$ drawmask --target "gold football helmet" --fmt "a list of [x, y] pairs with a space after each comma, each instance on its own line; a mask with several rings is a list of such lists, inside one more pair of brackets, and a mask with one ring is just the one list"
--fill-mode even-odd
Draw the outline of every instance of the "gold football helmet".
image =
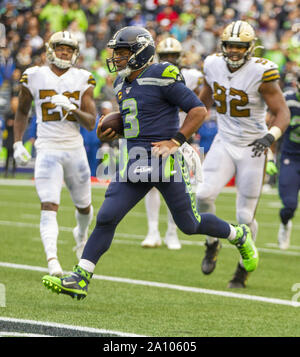
[[[161, 41], [160, 41], [156, 48], [156, 53], [158, 54], [159, 60], [160, 61], [166, 60], [176, 65], [178, 65], [180, 60], [180, 58], [182, 51], [182, 47], [179, 41], [176, 39], [172, 37], [168, 37]], [[173, 57], [169, 57], [170, 54]]]
[[[221, 36], [221, 45], [223, 54], [226, 61], [230, 66], [234, 68], [238, 68], [244, 64], [251, 56], [253, 52], [256, 39], [255, 32], [251, 25], [244, 21], [236, 21], [228, 25], [224, 30]], [[248, 49], [244, 54], [242, 59], [235, 61], [231, 60], [228, 56], [227, 48], [227, 44], [234, 44], [244, 46]]]
[[[46, 55], [49, 62], [54, 64], [58, 67], [62, 69], [69, 68], [75, 64], [79, 55], [79, 46], [77, 38], [74, 35], [67, 31], [61, 31], [53, 34], [46, 45]], [[55, 45], [66, 45], [71, 47], [74, 51], [71, 60], [63, 60], [58, 58], [55, 53]]]

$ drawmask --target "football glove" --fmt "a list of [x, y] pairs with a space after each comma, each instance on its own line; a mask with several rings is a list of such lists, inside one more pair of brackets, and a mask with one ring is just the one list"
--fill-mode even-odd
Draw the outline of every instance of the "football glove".
[[181, 145], [178, 149], [178, 150], [182, 155], [184, 159], [187, 164], [188, 168], [192, 171], [195, 176], [197, 182], [200, 183], [203, 181], [202, 165], [201, 162], [199, 155], [195, 149], [190, 145], [186, 142], [185, 143]]
[[13, 156], [15, 160], [17, 165], [26, 165], [31, 158], [31, 156], [27, 150], [25, 148], [22, 142], [23, 141], [16, 141], [13, 146], [14, 152]]
[[266, 173], [271, 176], [272, 176], [278, 173], [278, 170], [274, 161], [275, 160], [270, 160], [267, 162], [266, 169]]
[[263, 152], [268, 148], [269, 148], [274, 141], [275, 139], [273, 135], [269, 133], [263, 137], [259, 139], [257, 139], [247, 146], [253, 146], [253, 150], [252, 148], [253, 153], [252, 157], [260, 157]]
[[60, 95], [55, 95], [51, 98], [51, 102], [57, 106], [61, 106], [62, 108], [68, 112], [72, 111], [73, 110], [77, 109], [76, 105], [71, 102], [67, 96], [58, 94]]

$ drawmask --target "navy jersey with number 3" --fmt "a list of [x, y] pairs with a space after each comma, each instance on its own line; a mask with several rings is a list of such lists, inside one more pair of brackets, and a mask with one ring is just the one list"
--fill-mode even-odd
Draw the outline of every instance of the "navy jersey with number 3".
[[136, 79], [131, 82], [118, 77], [114, 84], [114, 90], [119, 105], [119, 109], [122, 114], [124, 125], [124, 136], [127, 140], [128, 149], [133, 146], [141, 146], [145, 147], [149, 150], [151, 147], [151, 142], [169, 140], [179, 130], [179, 108], [186, 112], [195, 107], [203, 105], [196, 95], [189, 89], [185, 85], [184, 80], [177, 67], [167, 62], [153, 64], [145, 69]]

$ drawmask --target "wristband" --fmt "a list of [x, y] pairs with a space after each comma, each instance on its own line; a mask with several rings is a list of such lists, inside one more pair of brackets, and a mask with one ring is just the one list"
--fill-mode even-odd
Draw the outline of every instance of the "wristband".
[[268, 133], [272, 135], [273, 135], [273, 136], [275, 140], [275, 141], [279, 139], [281, 137], [282, 133], [281, 129], [280, 128], [276, 126], [272, 126], [269, 130]]
[[186, 143], [186, 139], [185, 137], [181, 132], [177, 132], [173, 138], [171, 139], [174, 139], [178, 144], [179, 142], [179, 146], [181, 146], [185, 141]]

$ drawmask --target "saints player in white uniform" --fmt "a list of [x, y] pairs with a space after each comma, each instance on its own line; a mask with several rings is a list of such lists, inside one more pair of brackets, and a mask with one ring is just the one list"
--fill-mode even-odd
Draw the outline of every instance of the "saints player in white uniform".
[[77, 39], [67, 31], [54, 33], [46, 45], [46, 52], [49, 65], [40, 67], [34, 66], [24, 71], [20, 81], [19, 105], [14, 122], [14, 133], [15, 137], [14, 150], [14, 158], [18, 164], [24, 165], [30, 160], [30, 156], [24, 147], [22, 141], [23, 135], [27, 125], [28, 116], [33, 100], [35, 104], [37, 119], [37, 138], [35, 145], [37, 152], [34, 175], [37, 192], [41, 203], [40, 232], [46, 255], [50, 275], [61, 276], [63, 271], [57, 257], [57, 241], [59, 230], [56, 216], [60, 201], [60, 197], [63, 181], [69, 190], [76, 209], [75, 216], [77, 224], [73, 231], [76, 247], [77, 256], [80, 257], [88, 234], [88, 228], [93, 216], [93, 209], [91, 202], [90, 170], [80, 131], [80, 125], [89, 130], [94, 129], [96, 118], [96, 109], [93, 97], [93, 90], [95, 82], [90, 72], [73, 67], [79, 55], [79, 48]]
[[[218, 132], [206, 157], [203, 164], [203, 183], [199, 183], [197, 190], [198, 207], [200, 212], [215, 212], [215, 200], [228, 181], [234, 176], [237, 191], [236, 204], [236, 218], [239, 224], [243, 223], [249, 226], [255, 239], [258, 227], [255, 214], [263, 182], [266, 149], [282, 135], [289, 122], [289, 112], [277, 80], [280, 78], [277, 65], [267, 59], [252, 57], [256, 38], [254, 30], [246, 21], [236, 21], [226, 27], [221, 38], [222, 53], [208, 56], [204, 62], [204, 83], [200, 95], [202, 101], [209, 109], [215, 101], [218, 126]], [[221, 245], [218, 239], [207, 237], [205, 257], [202, 262], [202, 270], [204, 274], [209, 274], [215, 269], [217, 256]], [[233, 278], [229, 283], [228, 288], [244, 288], [248, 274], [240, 261]], [[273, 126], [268, 130], [265, 122], [267, 106], [274, 116]]]
[[[145, 197], [145, 203], [148, 222], [148, 232], [146, 237], [142, 242], [142, 247], [154, 247], [161, 246], [162, 243], [159, 230], [159, 220], [160, 198], [159, 191], [153, 187]], [[158, 44], [156, 51], [160, 62], [166, 61], [180, 67], [180, 63], [182, 51], [182, 47], [179, 41], [171, 37], [167, 37]], [[164, 241], [168, 248], [172, 250], [177, 250], [182, 248], [177, 233], [177, 227], [169, 210], [167, 208], [168, 222], [168, 226]], [[199, 89], [203, 79], [203, 75], [199, 70], [191, 68], [181, 68], [181, 72], [185, 80], [186, 86], [197, 94], [201, 91]], [[182, 124], [186, 116], [185, 112], [181, 111], [179, 115]]]

